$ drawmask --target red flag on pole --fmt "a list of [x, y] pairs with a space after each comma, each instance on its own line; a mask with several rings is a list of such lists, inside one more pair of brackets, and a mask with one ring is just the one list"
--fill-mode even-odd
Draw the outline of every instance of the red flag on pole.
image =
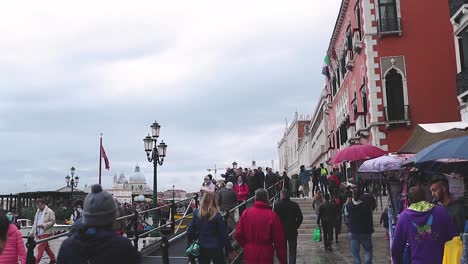
[[105, 169], [108, 170], [110, 169], [109, 161], [103, 146], [102, 145], [101, 143], [101, 157], [104, 158], [105, 165]]

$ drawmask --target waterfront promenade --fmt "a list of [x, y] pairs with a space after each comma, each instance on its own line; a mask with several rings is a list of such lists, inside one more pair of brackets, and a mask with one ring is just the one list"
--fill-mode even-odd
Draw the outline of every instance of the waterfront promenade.
[[[300, 264], [353, 264], [349, 240], [347, 238], [346, 227], [343, 223], [343, 233], [339, 235], [339, 243], [333, 242], [333, 251], [325, 251], [322, 242], [316, 242], [312, 240], [313, 229], [316, 225], [316, 215], [311, 206], [312, 200], [309, 199], [305, 200], [299, 199], [294, 201], [299, 203], [303, 211], [304, 217], [304, 222], [299, 230], [297, 263]], [[382, 212], [379, 205], [373, 216], [375, 232], [372, 237], [373, 241], [373, 263], [382, 264], [390, 263], [390, 258], [389, 241], [385, 239], [385, 229], [379, 225], [380, 216]], [[172, 243], [169, 249], [169, 254], [171, 258], [170, 263], [185, 263], [185, 248], [187, 244], [185, 237], [182, 238]], [[149, 256], [144, 259], [143, 263], [162, 263], [160, 256], [160, 251], [156, 251], [154, 256]], [[54, 252], [58, 253], [59, 248], [65, 237], [63, 237], [51, 242], [50, 244]], [[41, 262], [45, 264], [49, 262], [47, 255], [45, 254]], [[140, 250], [144, 243], [140, 241]], [[361, 248], [361, 254], [363, 258], [363, 251]]]

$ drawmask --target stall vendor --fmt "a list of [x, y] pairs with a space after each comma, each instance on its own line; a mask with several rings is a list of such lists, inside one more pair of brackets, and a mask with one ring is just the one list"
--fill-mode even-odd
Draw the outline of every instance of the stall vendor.
[[463, 233], [464, 229], [464, 224], [465, 220], [464, 215], [463, 201], [454, 199], [450, 194], [449, 189], [448, 181], [442, 179], [438, 179], [433, 181], [430, 188], [432, 195], [434, 199], [433, 201], [442, 205], [446, 208], [450, 217], [456, 226], [458, 233]]

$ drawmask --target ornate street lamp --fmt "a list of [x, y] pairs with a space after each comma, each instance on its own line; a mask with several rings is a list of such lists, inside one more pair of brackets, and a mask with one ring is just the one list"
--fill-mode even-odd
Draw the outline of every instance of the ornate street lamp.
[[74, 200], [73, 199], [73, 189], [77, 187], [79, 182], [79, 178], [78, 176], [74, 177], [75, 175], [75, 168], [73, 167], [70, 169], [71, 173], [71, 178], [68, 174], [65, 178], [66, 184], [67, 182], [67, 187], [69, 187], [71, 188], [70, 201]]
[[[164, 159], [166, 155], [167, 145], [162, 141], [157, 147], [157, 140], [159, 136], [161, 126], [155, 121], [151, 126], [151, 137], [149, 134], [143, 139], [144, 143], [145, 153], [146, 151], [148, 161], [153, 163], [153, 170], [154, 168], [153, 176], [154, 180], [153, 181], [153, 208], [156, 208], [158, 206], [157, 201], [157, 165], [163, 165]], [[158, 217], [157, 212], [155, 209], [152, 214], [153, 227], [158, 227]]]
[[234, 161], [232, 164], [233, 169], [237, 169], [237, 167], [238, 163]]

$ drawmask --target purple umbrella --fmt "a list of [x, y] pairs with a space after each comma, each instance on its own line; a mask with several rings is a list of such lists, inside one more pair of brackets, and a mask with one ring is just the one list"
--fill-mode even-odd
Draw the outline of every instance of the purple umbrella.
[[[391, 171], [396, 171], [401, 169], [403, 161], [401, 159], [390, 156], [385, 155], [380, 157], [368, 160], [363, 163], [358, 170], [361, 174], [361, 178], [366, 179], [378, 179], [381, 184], [382, 179], [386, 179], [384, 172]], [[382, 197], [379, 192], [381, 207], [382, 210]], [[393, 206], [392, 204], [392, 208], [396, 208]]]
[[391, 156], [382, 156], [380, 157], [365, 161], [360, 167], [357, 172], [366, 173], [379, 173], [383, 172], [388, 171], [400, 170], [402, 166], [402, 160]]

